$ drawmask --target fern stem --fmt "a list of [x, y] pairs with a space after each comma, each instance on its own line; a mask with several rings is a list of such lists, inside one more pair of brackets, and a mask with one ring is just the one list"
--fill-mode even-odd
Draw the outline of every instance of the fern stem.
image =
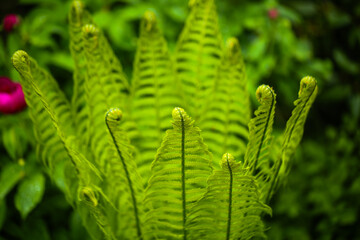
[[182, 132], [181, 141], [181, 170], [182, 176], [181, 174], [182, 188], [182, 198], [183, 218], [183, 240], [185, 240], [187, 239], [186, 228], [185, 229], [186, 223], [186, 203], [185, 184], [185, 131], [184, 120], [181, 111], [178, 109], [177, 109], [179, 113], [181, 121], [181, 128]]
[[134, 209], [134, 213], [136, 224], [137, 234], [139, 239], [142, 240], [143, 240], [142, 234], [140, 226], [139, 216], [138, 211], [136, 198], [129, 172], [123, 156], [117, 143], [115, 139], [115, 137], [107, 121], [106, 122], [107, 128], [108, 128], [114, 144], [116, 148], [118, 154], [124, 168], [124, 169], [128, 183], [130, 189], [132, 200], [133, 205]]
[[227, 153], [227, 163], [229, 171], [230, 178], [229, 191], [229, 198], [228, 215], [227, 232], [226, 236], [226, 240], [228, 240], [230, 239], [231, 227], [232, 209], [232, 196], [233, 180], [233, 176], [231, 167], [229, 161], [229, 156]]
[[256, 156], [254, 163], [254, 167], [252, 171], [255, 171], [258, 160], [259, 159], [262, 147], [266, 134], [268, 126], [268, 125], [270, 121], [271, 116], [274, 103], [275, 99], [274, 94], [272, 90], [270, 90], [270, 91], [272, 95], [272, 99], [270, 107], [270, 110], [268, 114], [266, 122], [260, 143]]

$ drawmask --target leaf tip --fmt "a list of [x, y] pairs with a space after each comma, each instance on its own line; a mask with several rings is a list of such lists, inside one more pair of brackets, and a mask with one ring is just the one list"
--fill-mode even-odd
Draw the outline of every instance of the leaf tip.
[[15, 68], [20, 72], [26, 68], [30, 66], [30, 58], [28, 54], [24, 51], [23, 50], [19, 50], [15, 52], [12, 57], [12, 63]]
[[71, 4], [69, 19], [70, 19], [70, 22], [77, 24], [81, 24], [81, 20], [84, 8], [84, 4], [83, 2], [78, 0], [74, 0]]
[[259, 86], [256, 91], [256, 97], [259, 103], [262, 104], [266, 105], [270, 105], [272, 101], [275, 97], [275, 94], [273, 90], [270, 86], [266, 85], [262, 84], [264, 85]]
[[233, 37], [227, 39], [226, 44], [226, 57], [234, 61], [235, 63], [238, 60], [241, 54], [241, 50], [239, 42], [237, 38]]
[[121, 110], [118, 108], [114, 108], [110, 109], [106, 114], [105, 117], [106, 122], [120, 122], [122, 118], [123, 114]]
[[87, 24], [83, 26], [82, 30], [84, 38], [88, 40], [89, 39], [97, 39], [99, 34], [99, 30], [95, 25], [91, 24]]
[[152, 31], [152, 30], [156, 29], [156, 23], [157, 21], [156, 16], [154, 12], [150, 10], [147, 10], [144, 14], [143, 21], [144, 19], [144, 29], [148, 32]]
[[224, 153], [220, 162], [220, 165], [222, 169], [232, 168], [232, 166], [236, 163], [235, 160], [235, 159], [233, 155], [229, 153], [225, 153], [225, 155]]
[[317, 85], [317, 82], [315, 78], [310, 76], [305, 76], [307, 77], [302, 78], [300, 82], [300, 87], [299, 94], [298, 92], [299, 97], [303, 95], [304, 94], [311, 94], [313, 92]]

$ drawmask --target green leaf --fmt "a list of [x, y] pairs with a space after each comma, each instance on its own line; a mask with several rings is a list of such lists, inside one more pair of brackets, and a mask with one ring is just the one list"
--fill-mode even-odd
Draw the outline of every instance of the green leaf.
[[16, 207], [19, 211], [24, 220], [27, 216], [36, 206], [41, 200], [45, 189], [45, 178], [42, 173], [37, 173], [35, 174], [30, 176], [23, 181], [21, 183], [15, 196], [15, 205]]
[[19, 165], [15, 163], [11, 163], [11, 164], [6, 165], [2, 170], [0, 177], [0, 200], [4, 199], [4, 198], [24, 175], [24, 171], [22, 167]]

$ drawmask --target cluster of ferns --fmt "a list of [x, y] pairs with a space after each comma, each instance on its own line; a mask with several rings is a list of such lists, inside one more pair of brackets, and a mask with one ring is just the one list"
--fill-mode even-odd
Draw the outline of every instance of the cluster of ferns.
[[290, 161], [302, 137], [305, 120], [317, 94], [317, 84], [313, 77], [305, 77], [301, 80], [298, 98], [294, 103], [295, 107], [282, 135], [275, 138], [272, 133], [276, 101], [276, 95], [272, 87], [261, 85], [255, 92], [260, 105], [252, 118], [244, 65], [239, 44], [236, 38], [229, 38], [224, 47], [220, 33], [214, 0], [192, 0], [189, 4], [190, 12], [172, 57], [169, 53], [166, 42], [158, 26], [155, 13], [146, 11], [141, 23], [132, 79], [129, 81], [103, 33], [96, 25], [80, 1], [73, 1], [69, 14], [70, 49], [74, 62], [74, 84], [72, 100], [68, 100], [53, 77], [24, 51], [19, 50], [12, 57], [13, 64], [21, 76], [21, 80], [37, 140], [37, 155], [42, 161], [51, 178], [64, 193], [67, 200], [80, 215], [84, 225], [93, 239], [212, 239], [217, 240], [266, 238], [265, 227], [262, 221], [263, 215], [271, 215], [271, 208], [267, 205], [274, 193], [285, 180], [289, 171]]

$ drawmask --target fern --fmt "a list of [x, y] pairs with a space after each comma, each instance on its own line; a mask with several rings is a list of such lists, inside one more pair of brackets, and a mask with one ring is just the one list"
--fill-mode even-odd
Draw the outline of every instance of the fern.
[[220, 162], [221, 170], [214, 170], [213, 174], [209, 177], [207, 190], [205, 194], [192, 210], [188, 226], [191, 239], [250, 239], [253, 237], [260, 237], [265, 238], [264, 227], [260, 217], [260, 213], [271, 213], [271, 209], [267, 206], [260, 202], [260, 193], [254, 177], [248, 174], [248, 169], [243, 168], [242, 163], [237, 163], [231, 154], [225, 153]]
[[194, 122], [186, 113], [182, 108], [175, 108], [172, 113], [173, 119], [173, 129], [167, 131], [165, 136], [152, 165], [152, 173], [146, 193], [145, 204], [149, 210], [146, 218], [150, 228], [155, 229], [154, 233], [155, 237], [162, 239], [187, 239], [186, 225], [189, 212], [192, 207], [205, 191], [205, 184], [206, 178], [211, 174], [211, 155], [202, 140], [200, 133], [200, 129], [194, 126]]
[[205, 141], [209, 146], [210, 151], [214, 154], [215, 158], [220, 158], [224, 152], [232, 152], [237, 157], [243, 157], [246, 148], [246, 144], [248, 136], [248, 132], [247, 125], [250, 119], [250, 107], [249, 98], [246, 87], [245, 70], [240, 48], [238, 41], [234, 38], [230, 38], [227, 42], [223, 57], [219, 67], [215, 84], [212, 95], [208, 101], [208, 110], [204, 112], [203, 119], [200, 123], [200, 127], [203, 131], [203, 136]]
[[210, 94], [215, 82], [217, 67], [220, 61], [221, 55], [221, 50], [222, 42], [219, 30], [217, 17], [214, 0], [196, 0], [190, 2], [191, 11], [184, 28], [179, 38], [176, 48], [176, 66], [177, 76], [182, 86], [184, 99], [186, 106], [190, 113], [197, 120], [201, 118], [201, 113], [204, 111], [206, 100]]
[[146, 141], [140, 141], [139, 147], [140, 153], [138, 161], [139, 170], [143, 177], [148, 180], [150, 173], [150, 167], [162, 138], [163, 132], [171, 126], [169, 112], [180, 103], [179, 98], [175, 93], [176, 83], [172, 73], [172, 63], [167, 48], [166, 42], [158, 28], [155, 14], [147, 10], [141, 23], [140, 32], [134, 66], [133, 81], [133, 91], [131, 116], [137, 124], [142, 139], [146, 139]]
[[[245, 69], [238, 40], [230, 38], [223, 53], [214, 0], [191, 0], [191, 12], [176, 47], [175, 62], [171, 60], [164, 37], [158, 27], [155, 15], [151, 12], [146, 12], [141, 24], [132, 80], [129, 84], [119, 61], [115, 56], [102, 32], [93, 22], [80, 1], [73, 1], [69, 16], [71, 42], [70, 51], [75, 62], [74, 77], [74, 92], [70, 104], [53, 78], [22, 50], [13, 55], [13, 64], [20, 74], [31, 118], [34, 123], [38, 148], [38, 157], [42, 159], [51, 176], [65, 193], [68, 201], [79, 213], [86, 228], [93, 239], [240, 239], [265, 238], [265, 227], [261, 220], [262, 215], [272, 213], [268, 203], [280, 184], [284, 183], [290, 168], [290, 160], [302, 137], [305, 120], [317, 94], [316, 81], [310, 77], [303, 78], [293, 113], [286, 126], [281, 147], [277, 147], [280, 137], [273, 141], [272, 132], [275, 110], [276, 96], [272, 88], [262, 84], [255, 93], [261, 105], [250, 122], [248, 131], [245, 127], [250, 118], [250, 106], [246, 86]], [[212, 151], [218, 160], [224, 152], [233, 152], [236, 158], [245, 160], [237, 163], [231, 153], [223, 155], [220, 170], [212, 170]], [[200, 129], [182, 108], [176, 107], [183, 104], [195, 118], [204, 132], [200, 135]], [[168, 128], [163, 138], [162, 132]]]

